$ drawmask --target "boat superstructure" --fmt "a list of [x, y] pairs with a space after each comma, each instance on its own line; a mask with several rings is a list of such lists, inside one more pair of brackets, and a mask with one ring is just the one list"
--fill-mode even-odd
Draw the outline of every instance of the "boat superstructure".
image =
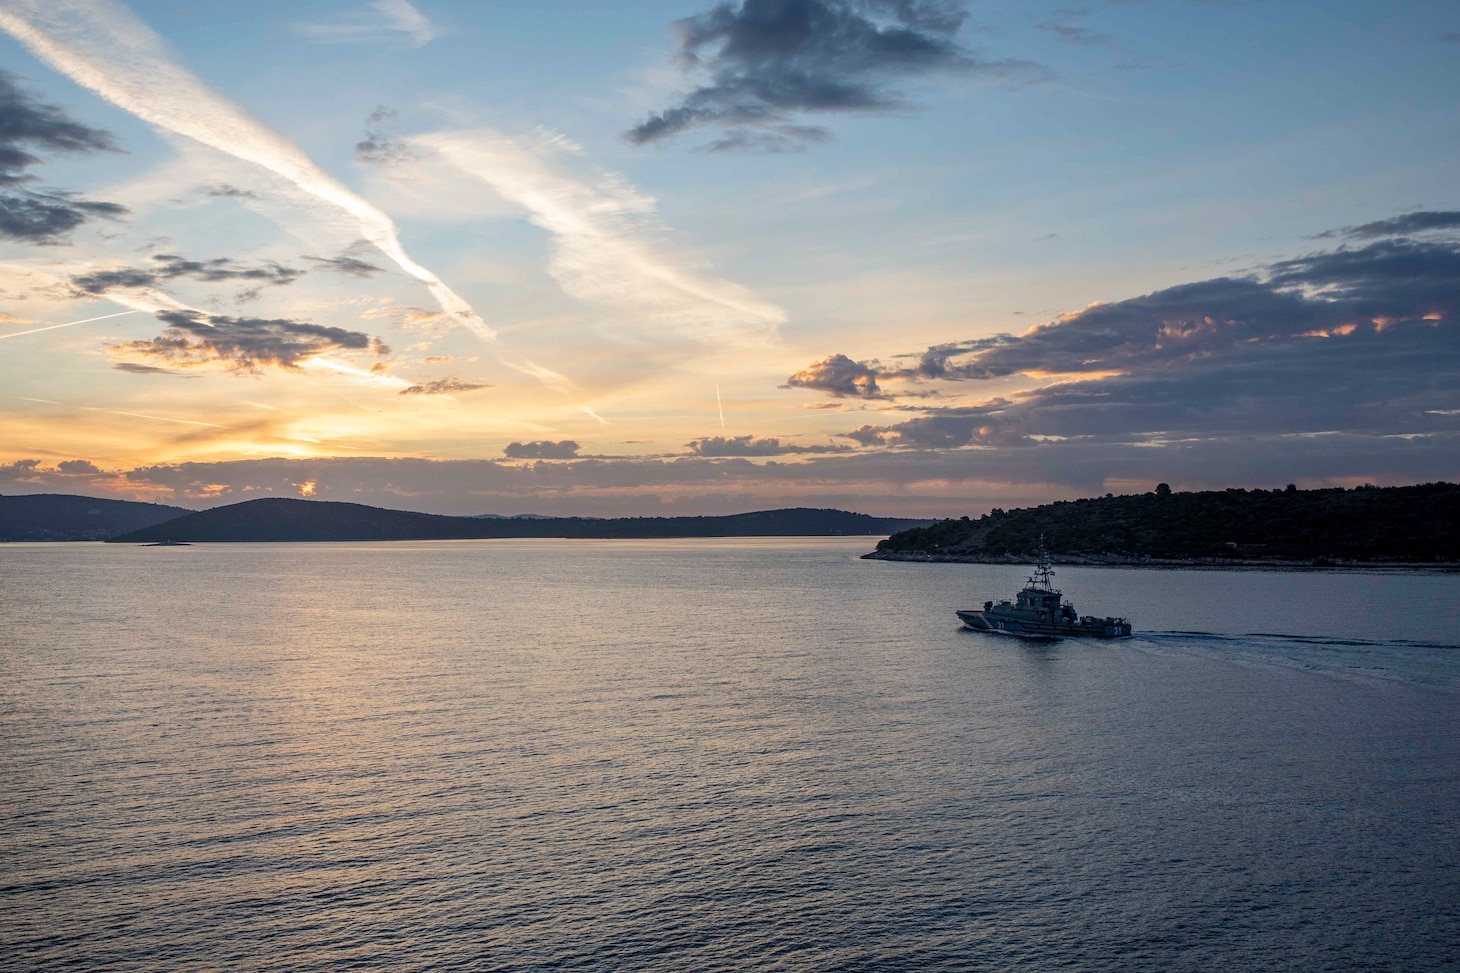
[[1075, 609], [1052, 584], [1054, 572], [1042, 536], [1037, 563], [1025, 586], [1013, 600], [985, 601], [983, 610], [958, 610], [957, 614], [967, 629], [1039, 640], [1050, 640], [1066, 637], [1123, 638], [1132, 635], [1131, 625], [1126, 619], [1114, 617], [1079, 616]]

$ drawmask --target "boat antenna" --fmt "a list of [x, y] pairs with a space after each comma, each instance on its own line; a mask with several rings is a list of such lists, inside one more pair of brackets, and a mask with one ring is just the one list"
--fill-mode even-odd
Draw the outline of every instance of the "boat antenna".
[[1047, 549], [1043, 532], [1040, 536], [1036, 567], [1028, 580], [1028, 586], [1052, 592], [1052, 578], [1054, 573]]

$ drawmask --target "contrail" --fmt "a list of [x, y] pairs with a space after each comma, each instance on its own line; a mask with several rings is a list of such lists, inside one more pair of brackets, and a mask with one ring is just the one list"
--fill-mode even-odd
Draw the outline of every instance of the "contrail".
[[510, 139], [488, 130], [444, 132], [410, 139], [411, 147], [431, 152], [490, 187], [494, 194], [525, 209], [531, 222], [554, 236], [549, 271], [566, 293], [578, 299], [618, 311], [620, 327], [631, 320], [636, 326], [704, 341], [761, 344], [771, 340], [787, 316], [780, 308], [761, 300], [743, 286], [707, 273], [670, 245], [668, 232], [655, 211], [654, 201], [611, 172], [597, 170], [584, 159], [580, 149], [564, 138], [543, 132], [533, 140]]
[[81, 407], [87, 411], [95, 411], [109, 414], [176, 423], [217, 428], [225, 428], [219, 424], [198, 421], [156, 416], [94, 407]]
[[722, 428], [722, 432], [727, 431], [726, 427], [719, 384], [716, 385], [717, 405], [719, 409], [719, 415]]
[[357, 222], [361, 235], [429, 290], [448, 317], [487, 340], [496, 335], [465, 301], [429, 270], [412, 260], [401, 245], [396, 226], [387, 215], [324, 172], [298, 147], [211, 89], [175, 61], [163, 41], [126, 7], [112, 0], [6, 0], [0, 11], [0, 26], [27, 46], [37, 57], [81, 85], [154, 126], [184, 136], [277, 174], [305, 193], [336, 208]]
[[[535, 378], [545, 386], [569, 398], [582, 398], [582, 391], [570, 378], [528, 359], [512, 360], [499, 355], [496, 361], [507, 367]], [[577, 408], [603, 425], [611, 424], [589, 406], [580, 402]]]
[[57, 324], [29, 330], [0, 335], [0, 340], [83, 324], [141, 312], [134, 309], [66, 323]]
[[300, 363], [305, 367], [316, 367], [343, 374], [347, 374], [371, 382], [388, 385], [397, 389], [403, 389], [409, 387], [412, 383], [399, 378], [395, 376], [374, 374], [334, 358], [324, 357], [315, 357]]

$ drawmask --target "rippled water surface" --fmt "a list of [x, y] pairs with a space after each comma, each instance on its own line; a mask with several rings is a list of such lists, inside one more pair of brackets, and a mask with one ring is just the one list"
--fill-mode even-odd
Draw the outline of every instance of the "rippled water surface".
[[1460, 936], [1460, 577], [1418, 575], [1062, 569], [1057, 579], [1081, 611], [1130, 615], [1137, 639], [1032, 645], [959, 630], [953, 609], [1012, 594], [1024, 578], [1016, 568], [858, 561], [867, 539], [654, 542], [502, 541], [403, 545], [0, 546], [0, 968], [114, 970], [1408, 970], [1453, 969]]

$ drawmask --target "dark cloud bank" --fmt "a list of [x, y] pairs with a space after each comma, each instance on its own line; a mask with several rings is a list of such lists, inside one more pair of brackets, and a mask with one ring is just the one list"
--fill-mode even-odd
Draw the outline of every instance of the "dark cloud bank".
[[940, 76], [1024, 80], [1041, 76], [1039, 67], [1024, 61], [986, 59], [960, 45], [957, 36], [968, 14], [954, 0], [745, 0], [719, 3], [705, 12], [674, 22], [680, 64], [691, 76], [704, 76], [704, 83], [625, 133], [633, 144], [662, 141], [693, 128], [715, 127], [724, 133], [705, 147], [710, 150], [788, 151], [830, 138], [825, 129], [797, 122], [800, 115], [832, 112], [883, 113], [908, 110], [912, 105], [895, 86], [898, 82]]
[[97, 218], [117, 219], [128, 212], [119, 204], [86, 199], [75, 192], [53, 189], [27, 188], [38, 179], [27, 171], [45, 161], [35, 153], [77, 154], [118, 150], [111, 134], [76, 122], [58, 107], [40, 100], [11, 73], [0, 68], [0, 238], [48, 245], [64, 243], [69, 234], [81, 225]]
[[[1007, 334], [935, 346], [902, 362], [860, 361], [835, 353], [791, 376], [787, 385], [877, 404], [888, 413], [918, 413], [901, 421], [865, 424], [844, 434], [861, 445], [928, 449], [1035, 447], [1042, 455], [1069, 454], [1074, 444], [1163, 446], [1166, 452], [1208, 450], [1216, 439], [1243, 440], [1254, 453], [1286, 446], [1297, 456], [1324, 437], [1357, 437], [1375, 446], [1384, 439], [1386, 455], [1407, 442], [1417, 455], [1460, 432], [1460, 246], [1449, 240], [1395, 238], [1275, 262], [1253, 277], [1208, 279], [1073, 313], [1019, 335]], [[972, 404], [940, 407], [899, 402], [906, 383], [987, 381], [1018, 375], [1047, 378], [1045, 385]], [[1346, 230], [1356, 239], [1448, 227], [1456, 222], [1450, 213], [1417, 213]], [[1432, 478], [1460, 474], [1460, 464], [1449, 462], [1427, 472]], [[1308, 473], [1295, 462], [1294, 477]]]

